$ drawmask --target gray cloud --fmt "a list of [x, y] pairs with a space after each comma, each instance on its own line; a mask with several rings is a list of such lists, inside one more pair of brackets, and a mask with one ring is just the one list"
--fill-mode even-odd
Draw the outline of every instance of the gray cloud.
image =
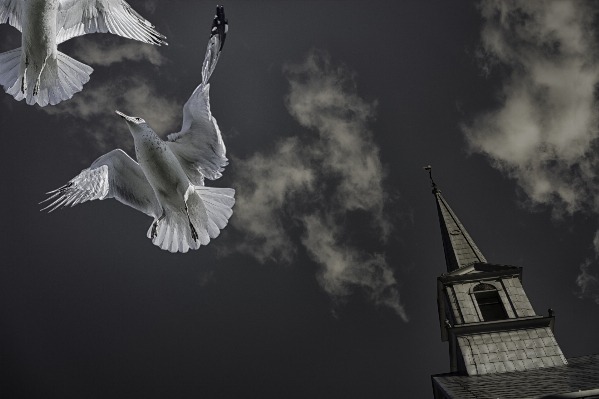
[[163, 136], [167, 133], [175, 132], [182, 117], [182, 103], [159, 95], [154, 87], [141, 78], [135, 78], [117, 80], [97, 86], [86, 85], [83, 91], [74, 95], [71, 99], [52, 107], [39, 108], [45, 112], [62, 117], [69, 117], [69, 123], [64, 127], [74, 134], [90, 136], [94, 138], [96, 146], [102, 151], [107, 151], [117, 148], [131, 151], [133, 147], [133, 141], [123, 120], [113, 112], [119, 110], [129, 115], [142, 117], [159, 134]]
[[85, 36], [77, 39], [73, 54], [74, 58], [88, 64], [95, 65], [106, 66], [127, 60], [134, 61], [139, 61], [146, 60], [154, 65], [159, 66], [165, 63], [166, 59], [159, 52], [160, 47], [143, 43], [133, 40], [128, 40], [123, 43], [121, 38], [118, 38], [111, 35], [94, 35], [93, 37]]
[[292, 262], [297, 251], [301, 248], [319, 265], [318, 282], [339, 303], [356, 287], [366, 290], [374, 303], [390, 307], [407, 322], [407, 315], [399, 300], [399, 293], [393, 271], [382, 254], [369, 254], [347, 237], [353, 232], [346, 220], [349, 214], [356, 211], [365, 212], [370, 216], [371, 226], [362, 226], [362, 233], [378, 234], [383, 243], [392, 228], [384, 215], [384, 206], [387, 196], [383, 186], [384, 173], [372, 132], [368, 131], [368, 121], [372, 118], [376, 104], [364, 101], [357, 92], [354, 74], [344, 66], [333, 66], [327, 53], [312, 51], [303, 63], [285, 65], [284, 70], [291, 88], [285, 99], [288, 110], [302, 126], [311, 129], [312, 136], [293, 137], [280, 142], [272, 153], [255, 155], [245, 160], [235, 159], [237, 196], [236, 217], [232, 219], [233, 226], [245, 233], [246, 241], [237, 249], [251, 254], [262, 262], [270, 259], [288, 263]]
[[[598, 124], [599, 118], [595, 89], [599, 82], [598, 51], [592, 24], [595, 13], [586, 2], [554, 1], [537, 2], [525, 1], [487, 1], [480, 3], [480, 10], [484, 19], [482, 34], [482, 46], [479, 56], [486, 73], [498, 68], [505, 73], [498, 98], [501, 105], [496, 109], [478, 116], [470, 123], [462, 126], [471, 151], [485, 155], [493, 166], [515, 180], [526, 196], [526, 204], [532, 208], [539, 206], [549, 206], [555, 218], [580, 211], [599, 214], [599, 181], [596, 176], [599, 165], [597, 150], [599, 134]], [[587, 269], [583, 268], [578, 284], [589, 289]]]
[[313, 214], [302, 218], [305, 228], [305, 233], [302, 238], [302, 243], [308, 250], [310, 257], [322, 266], [317, 278], [325, 291], [337, 299], [342, 299], [350, 293], [353, 287], [359, 287], [365, 289], [371, 299], [378, 305], [388, 306], [396, 312], [404, 321], [408, 321], [408, 317], [404, 308], [400, 302], [399, 292], [393, 272], [383, 255], [379, 254], [372, 255], [344, 243], [341, 237], [343, 235], [335, 218], [330, 215], [322, 216]]
[[293, 202], [315, 192], [314, 182], [316, 174], [310, 166], [310, 150], [302, 146], [298, 138], [293, 137], [279, 143], [273, 153], [266, 156], [258, 153], [245, 160], [234, 158], [236, 169], [236, 199], [235, 216], [232, 220], [235, 227], [245, 232], [251, 239], [241, 244], [238, 249], [251, 254], [260, 261], [275, 260], [291, 263], [297, 249], [285, 230], [284, 210]]
[[312, 52], [303, 64], [287, 64], [284, 69], [287, 74], [291, 88], [286, 100], [287, 109], [304, 127], [315, 129], [319, 134], [323, 153], [321, 166], [327, 175], [338, 179], [335, 195], [336, 204], [346, 211], [363, 210], [373, 213], [373, 223], [383, 231], [382, 239], [386, 238], [392, 226], [383, 218], [383, 207], [386, 195], [382, 187], [384, 175], [378, 147], [374, 142], [372, 133], [367, 129], [367, 121], [372, 118], [376, 103], [367, 103], [357, 93], [354, 73], [343, 66], [333, 67], [327, 54]]
[[[585, 262], [580, 265], [580, 273], [577, 277], [576, 282], [579, 288], [578, 296], [581, 298], [588, 297], [595, 301], [595, 303], [599, 304], [599, 269], [597, 266], [597, 262], [593, 262], [588, 258]], [[593, 246], [595, 253], [595, 261], [599, 258], [599, 229], [595, 234], [593, 241]]]
[[592, 299], [595, 303], [599, 304], [599, 278], [590, 270], [593, 266], [593, 262], [588, 260], [580, 265], [580, 274], [577, 276], [576, 281], [580, 291], [576, 294], [581, 298], [588, 297]]

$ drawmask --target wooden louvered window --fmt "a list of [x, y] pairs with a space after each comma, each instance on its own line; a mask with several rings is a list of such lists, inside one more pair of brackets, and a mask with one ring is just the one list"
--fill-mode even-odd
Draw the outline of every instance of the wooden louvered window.
[[499, 293], [495, 287], [489, 284], [481, 283], [474, 287], [473, 292], [479, 307], [483, 320], [484, 321], [493, 321], [506, 319], [508, 318]]

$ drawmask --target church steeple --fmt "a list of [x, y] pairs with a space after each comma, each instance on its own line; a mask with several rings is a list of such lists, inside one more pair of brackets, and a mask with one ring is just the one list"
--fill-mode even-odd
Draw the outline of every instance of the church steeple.
[[[522, 286], [522, 267], [488, 263], [482, 253], [441, 194], [432, 178], [431, 167], [427, 166], [438, 213], [447, 270], [437, 280], [437, 298], [441, 339], [449, 342], [450, 368], [455, 375], [470, 376], [484, 374], [497, 374], [567, 365], [567, 361], [553, 335], [554, 315], [550, 312], [549, 317], [537, 316]], [[441, 389], [441, 380], [434, 379], [434, 386]], [[455, 397], [446, 395], [437, 397]]]
[[432, 177], [432, 169], [430, 165], [424, 168], [428, 170], [432, 188], [432, 193], [435, 195], [445, 256], [447, 271], [450, 272], [475, 263], [487, 263], [486, 259], [457, 217], [441, 194], [441, 190], [438, 189]]

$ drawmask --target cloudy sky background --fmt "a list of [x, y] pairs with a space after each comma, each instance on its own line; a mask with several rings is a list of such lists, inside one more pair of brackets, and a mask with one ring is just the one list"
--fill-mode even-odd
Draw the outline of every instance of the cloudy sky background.
[[[153, 47], [111, 35], [89, 35], [64, 42], [59, 50], [95, 68], [90, 81], [70, 100], [53, 107], [30, 107], [2, 92], [0, 120], [4, 139], [2, 201], [4, 211], [0, 281], [0, 356], [3, 390], [38, 397], [176, 396], [181, 397], [425, 397], [431, 394], [430, 375], [449, 371], [447, 346], [440, 341], [436, 313], [435, 280], [445, 269], [436, 211], [424, 165], [432, 164], [437, 185], [490, 262], [524, 266], [524, 286], [537, 313], [545, 315], [549, 307], [556, 309], [556, 336], [567, 358], [598, 352], [599, 256], [598, 102], [595, 88], [599, 80], [597, 7], [590, 2], [294, 2], [224, 2], [230, 29], [221, 59], [211, 79], [211, 107], [223, 134], [230, 162], [222, 178], [207, 185], [235, 188], [237, 201], [229, 226], [208, 246], [184, 255], [161, 251], [144, 236], [151, 219], [113, 200], [92, 202], [49, 214], [38, 212], [43, 193], [61, 186], [100, 156], [118, 146], [133, 155], [133, 139], [115, 109], [143, 118], [162, 136], [180, 130], [182, 107], [198, 83], [215, 3], [180, 1], [129, 2], [168, 37], [169, 47]], [[20, 47], [20, 33], [4, 24], [0, 28], [0, 52]]]

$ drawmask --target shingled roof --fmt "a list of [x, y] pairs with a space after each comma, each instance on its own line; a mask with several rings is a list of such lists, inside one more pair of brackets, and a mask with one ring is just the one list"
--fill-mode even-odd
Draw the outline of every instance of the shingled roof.
[[504, 399], [563, 398], [599, 398], [599, 355], [589, 355], [568, 359], [568, 365], [548, 367], [521, 371], [470, 376], [453, 373], [433, 375], [432, 378], [447, 397], [464, 399], [499, 398]]

